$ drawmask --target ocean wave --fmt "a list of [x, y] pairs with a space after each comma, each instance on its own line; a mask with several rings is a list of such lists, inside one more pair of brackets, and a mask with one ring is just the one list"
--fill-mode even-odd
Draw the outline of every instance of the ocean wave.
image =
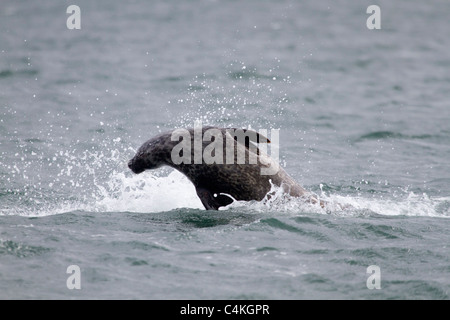
[[12, 255], [17, 257], [22, 258], [38, 255], [45, 253], [51, 250], [51, 249], [45, 247], [39, 246], [26, 245], [21, 243], [16, 242], [12, 240], [4, 240], [0, 239], [0, 256], [5, 255]]
[[356, 142], [359, 142], [367, 140], [380, 140], [393, 139], [416, 140], [423, 140], [435, 138], [440, 138], [440, 136], [438, 135], [425, 134], [419, 135], [409, 135], [398, 132], [388, 131], [375, 131], [362, 135], [356, 139]]

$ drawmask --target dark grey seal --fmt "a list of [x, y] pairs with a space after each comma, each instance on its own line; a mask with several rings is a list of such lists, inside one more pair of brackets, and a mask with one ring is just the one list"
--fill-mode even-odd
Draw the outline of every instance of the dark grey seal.
[[[153, 169], [167, 165], [183, 173], [194, 184], [198, 196], [207, 210], [216, 210], [220, 207], [228, 205], [233, 202], [233, 199], [247, 201], [254, 200], [261, 201], [271, 189], [271, 181], [274, 185], [282, 187], [283, 191], [294, 197], [301, 197], [314, 204], [318, 202], [317, 198], [303, 188], [292, 178], [271, 158], [253, 143], [271, 143], [267, 138], [252, 130], [229, 128], [203, 127], [196, 132], [202, 137], [207, 130], [214, 129], [219, 135], [208, 141], [202, 141], [200, 150], [200, 144], [196, 150], [202, 154], [208, 146], [217, 139], [222, 139], [223, 152], [216, 164], [202, 158], [200, 162], [194, 163], [195, 156], [194, 151], [194, 129], [181, 129], [189, 135], [189, 140], [182, 138], [181, 142], [190, 144], [190, 154], [183, 154], [185, 151], [178, 151], [180, 144], [180, 137], [172, 141], [176, 130], [160, 134], [144, 143], [138, 150], [136, 154], [128, 163], [130, 169], [137, 174], [149, 169]], [[226, 154], [226, 147], [228, 142], [232, 140], [233, 162], [227, 161]], [[191, 160], [179, 163], [179, 158], [174, 164], [173, 149], [177, 148], [176, 156], [185, 157]], [[274, 173], [269, 175], [261, 175], [261, 168], [272, 168]], [[245, 163], [238, 164], [238, 151], [245, 155]], [[245, 142], [237, 138], [237, 132], [244, 133]], [[257, 161], [250, 161], [252, 155]]]

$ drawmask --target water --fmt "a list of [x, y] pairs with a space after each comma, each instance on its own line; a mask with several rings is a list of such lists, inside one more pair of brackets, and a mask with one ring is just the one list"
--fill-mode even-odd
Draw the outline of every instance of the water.
[[[72, 2], [50, 1], [12, 1], [0, 4], [0, 235], [0, 298], [5, 299], [334, 299], [448, 299], [450, 286], [449, 231], [450, 223], [450, 120], [449, 97], [450, 41], [448, 37], [450, 8], [449, 2], [380, 1], [382, 30], [367, 30], [366, 23], [368, 2], [324, 1], [317, 3], [290, 1], [195, 1], [181, 3], [177, 1], [77, 2], [81, 10], [81, 30], [66, 29], [66, 9]], [[216, 213], [204, 210], [189, 180], [167, 168], [134, 176], [125, 164], [144, 141], [165, 130], [194, 125], [195, 119], [210, 125], [280, 130], [280, 162], [295, 179], [330, 203], [326, 210], [279, 196], [269, 201], [236, 203]], [[81, 290], [67, 289], [67, 266], [78, 265], [81, 271]], [[381, 289], [367, 289], [368, 266], [379, 265]], [[351, 204], [352, 210], [339, 210], [337, 203]]]

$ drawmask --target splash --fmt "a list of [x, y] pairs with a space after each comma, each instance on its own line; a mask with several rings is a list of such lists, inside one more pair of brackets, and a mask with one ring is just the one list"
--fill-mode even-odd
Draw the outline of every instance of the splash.
[[[46, 142], [41, 142], [42, 147], [33, 153], [28, 152], [28, 147], [25, 143], [23, 154], [19, 161], [11, 159], [8, 164], [0, 162], [0, 174], [4, 183], [0, 187], [0, 215], [45, 216], [77, 211], [92, 212], [153, 212], [168, 211], [182, 207], [193, 208], [203, 208], [191, 182], [179, 172], [164, 170], [156, 172], [147, 172], [141, 175], [134, 175], [127, 168], [128, 157], [135, 152], [119, 138], [94, 143], [95, 148], [84, 148], [82, 144], [78, 143], [52, 153], [45, 153], [49, 148]], [[16, 157], [20, 157], [21, 153], [17, 153]]]
[[295, 215], [307, 213], [322, 214], [330, 214], [343, 217], [348, 216], [362, 216], [369, 215], [392, 216], [412, 216], [435, 217], [450, 217], [450, 197], [430, 197], [424, 193], [420, 195], [410, 192], [402, 198], [398, 196], [392, 199], [385, 199], [369, 198], [322, 193], [318, 199], [325, 201], [325, 207], [310, 203], [301, 198], [294, 198], [284, 193], [279, 187], [272, 185], [271, 191], [268, 194], [262, 201], [236, 201], [223, 209], [239, 210], [243, 210], [247, 212], [269, 212], [279, 214]]
[[144, 212], [142, 213], [169, 211], [174, 209], [183, 208], [190, 208], [203, 209], [203, 205], [197, 195], [194, 186], [184, 175], [174, 169], [166, 176], [157, 176], [150, 172], [143, 173], [142, 175], [136, 175], [130, 176], [124, 173], [115, 174], [107, 184], [106, 186], [99, 186], [100, 194], [92, 209], [94, 211], [107, 212], [111, 211], [126, 212]]
[[195, 120], [202, 121], [206, 125], [212, 125], [226, 127], [255, 128], [280, 128], [280, 118], [284, 117], [285, 109], [289, 102], [288, 95], [278, 83], [292, 84], [290, 76], [279, 73], [279, 59], [274, 59], [274, 66], [260, 69], [243, 61], [234, 61], [222, 66], [226, 73], [222, 76], [202, 74], [197, 75], [190, 80], [187, 94], [180, 99], [175, 99], [168, 101], [169, 107], [175, 105], [180, 112], [181, 116], [168, 123], [169, 127], [191, 127]]
[[261, 201], [235, 201], [226, 207], [220, 209], [224, 210], [228, 209], [235, 210], [242, 210], [248, 212], [256, 212], [260, 213], [269, 212], [274, 212], [282, 214], [297, 214], [306, 212], [310, 212], [320, 214], [325, 214], [331, 211], [332, 205], [322, 208], [318, 203], [314, 204], [305, 200], [304, 198], [297, 198], [285, 193], [283, 189], [271, 183], [271, 189]]
[[[165, 212], [181, 208], [190, 208], [204, 210], [202, 203], [197, 196], [193, 184], [181, 173], [175, 170], [162, 169], [137, 175], [122, 171], [112, 173], [105, 182], [94, 181], [93, 189], [75, 199], [62, 199], [54, 201], [39, 202], [35, 200], [33, 205], [21, 207], [4, 208], [0, 209], [0, 215], [45, 216], [77, 211], [92, 212], [133, 212], [148, 213]], [[367, 198], [359, 196], [345, 196], [334, 194], [321, 194], [320, 199], [326, 202], [325, 207], [307, 202], [303, 199], [295, 198], [283, 193], [282, 189], [273, 185], [271, 190], [262, 201], [237, 201], [219, 210], [232, 211], [240, 211], [251, 214], [262, 213], [295, 215], [307, 213], [322, 214], [330, 214], [344, 217], [349, 216], [374, 215], [391, 216], [409, 216], [450, 217], [450, 197], [430, 197], [426, 194], [419, 195], [411, 192], [403, 197], [388, 199]], [[84, 182], [83, 187], [88, 183]]]
[[412, 192], [409, 192], [406, 196], [389, 199], [383, 199], [356, 197], [346, 197], [335, 195], [329, 197], [333, 202], [346, 204], [352, 208], [347, 214], [361, 214], [366, 213], [377, 214], [385, 216], [413, 216], [436, 217], [450, 217], [450, 197], [431, 197], [424, 193], [419, 195]]

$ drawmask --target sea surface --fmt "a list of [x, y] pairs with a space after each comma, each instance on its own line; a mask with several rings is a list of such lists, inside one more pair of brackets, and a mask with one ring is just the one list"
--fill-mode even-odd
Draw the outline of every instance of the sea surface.
[[[138, 1], [17, 1], [0, 2], [0, 299], [450, 299], [450, 36], [450, 2], [441, 0], [423, 1], [345, 1], [170, 0]], [[142, 143], [163, 131], [194, 126], [196, 120], [205, 125], [280, 130], [280, 164], [295, 180], [327, 202], [325, 209], [280, 195], [262, 201], [236, 202], [220, 211], [205, 211], [191, 183], [180, 173], [164, 168], [135, 175], [126, 166]], [[379, 5], [381, 30], [367, 28], [368, 6]], [[80, 7], [80, 29], [68, 29], [75, 13], [65, 11], [72, 3]]]

